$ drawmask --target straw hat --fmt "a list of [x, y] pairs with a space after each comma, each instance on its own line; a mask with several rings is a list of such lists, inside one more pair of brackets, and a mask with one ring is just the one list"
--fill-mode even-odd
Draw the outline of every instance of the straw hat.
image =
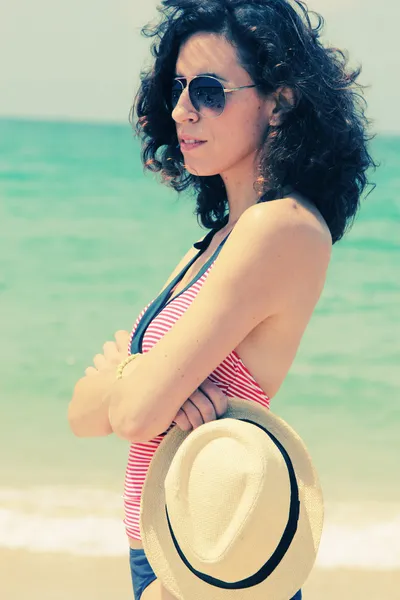
[[181, 600], [289, 600], [303, 585], [314, 564], [321, 537], [323, 521], [323, 498], [316, 471], [303, 441], [284, 420], [254, 402], [237, 398], [230, 398], [227, 412], [218, 420], [205, 424], [190, 432], [185, 432], [174, 426], [164, 438], [152, 459], [143, 488], [140, 515], [141, 536], [146, 555], [157, 577], [174, 596]]

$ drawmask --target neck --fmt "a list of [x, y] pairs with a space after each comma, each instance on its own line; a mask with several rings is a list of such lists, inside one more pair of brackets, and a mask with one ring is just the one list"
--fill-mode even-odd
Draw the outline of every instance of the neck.
[[226, 227], [233, 227], [245, 210], [257, 202], [259, 198], [258, 194], [254, 189], [254, 183], [257, 177], [257, 170], [254, 163], [255, 157], [255, 153], [251, 153], [238, 164], [234, 165], [231, 169], [220, 174], [225, 186], [229, 207], [229, 219]]
[[269, 190], [260, 196], [254, 189], [254, 184], [260, 174], [259, 169], [256, 165], [256, 153], [252, 152], [242, 162], [232, 167], [231, 169], [220, 174], [225, 186], [229, 207], [229, 216], [228, 221], [224, 228], [228, 230], [232, 228], [246, 209], [253, 205], [263, 201], [273, 200], [277, 198], [281, 198], [285, 195], [289, 194], [295, 189], [291, 186], [287, 186], [274, 190]]

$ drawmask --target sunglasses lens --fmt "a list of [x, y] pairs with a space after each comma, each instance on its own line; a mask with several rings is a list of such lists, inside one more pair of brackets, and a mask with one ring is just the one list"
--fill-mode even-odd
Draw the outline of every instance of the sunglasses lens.
[[[225, 95], [222, 84], [218, 80], [208, 77], [197, 77], [192, 80], [189, 86], [190, 99], [195, 109], [202, 115], [206, 117], [214, 117], [219, 116], [223, 112], [225, 105]], [[172, 110], [176, 107], [183, 89], [181, 82], [177, 79], [172, 86]]]
[[207, 77], [200, 77], [193, 80], [189, 88], [191, 101], [197, 111], [206, 117], [214, 117], [219, 115], [223, 112], [225, 105], [225, 96], [222, 84], [215, 79]]

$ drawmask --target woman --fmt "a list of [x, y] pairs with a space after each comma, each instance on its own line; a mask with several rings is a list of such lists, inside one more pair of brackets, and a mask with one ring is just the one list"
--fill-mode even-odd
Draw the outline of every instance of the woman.
[[[366, 119], [355, 82], [361, 70], [346, 72], [346, 61], [341, 51], [323, 47], [319, 37], [323, 19], [313, 29], [305, 3], [282, 0], [163, 0], [161, 23], [142, 32], [157, 39], [153, 46], [154, 65], [143, 77], [134, 108], [138, 118], [136, 129], [142, 140], [145, 167], [162, 173], [163, 180], [179, 192], [189, 187], [196, 192], [196, 214], [209, 233], [186, 253], [158, 295], [138, 316], [132, 333], [117, 331], [115, 342], [107, 342], [76, 387], [69, 408], [69, 420], [74, 434], [87, 437], [114, 434], [131, 442], [125, 485], [126, 529], [130, 544], [131, 571], [136, 600], [172, 599], [150, 567], [140, 541], [139, 512], [141, 491], [149, 462], [165, 434], [174, 424], [188, 431], [225, 413], [228, 397], [238, 396], [262, 404], [266, 409], [284, 381], [324, 286], [333, 244], [340, 240], [354, 218], [367, 182], [365, 171], [374, 164], [367, 150]], [[118, 380], [114, 368], [121, 364]]]

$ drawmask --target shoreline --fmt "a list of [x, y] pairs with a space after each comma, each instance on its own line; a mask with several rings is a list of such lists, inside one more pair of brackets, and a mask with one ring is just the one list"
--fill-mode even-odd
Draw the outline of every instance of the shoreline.
[[[126, 557], [86, 557], [54, 553], [33, 553], [23, 550], [0, 549], [0, 596], [8, 600], [17, 600], [28, 597], [32, 600], [69, 600], [73, 598], [77, 600], [133, 600], [133, 594], [129, 566], [129, 548]], [[396, 593], [400, 596], [400, 569], [388, 571], [368, 570], [350, 568], [324, 569], [315, 567], [302, 588], [304, 600], [353, 600], [358, 597], [366, 600], [395, 599]]]

